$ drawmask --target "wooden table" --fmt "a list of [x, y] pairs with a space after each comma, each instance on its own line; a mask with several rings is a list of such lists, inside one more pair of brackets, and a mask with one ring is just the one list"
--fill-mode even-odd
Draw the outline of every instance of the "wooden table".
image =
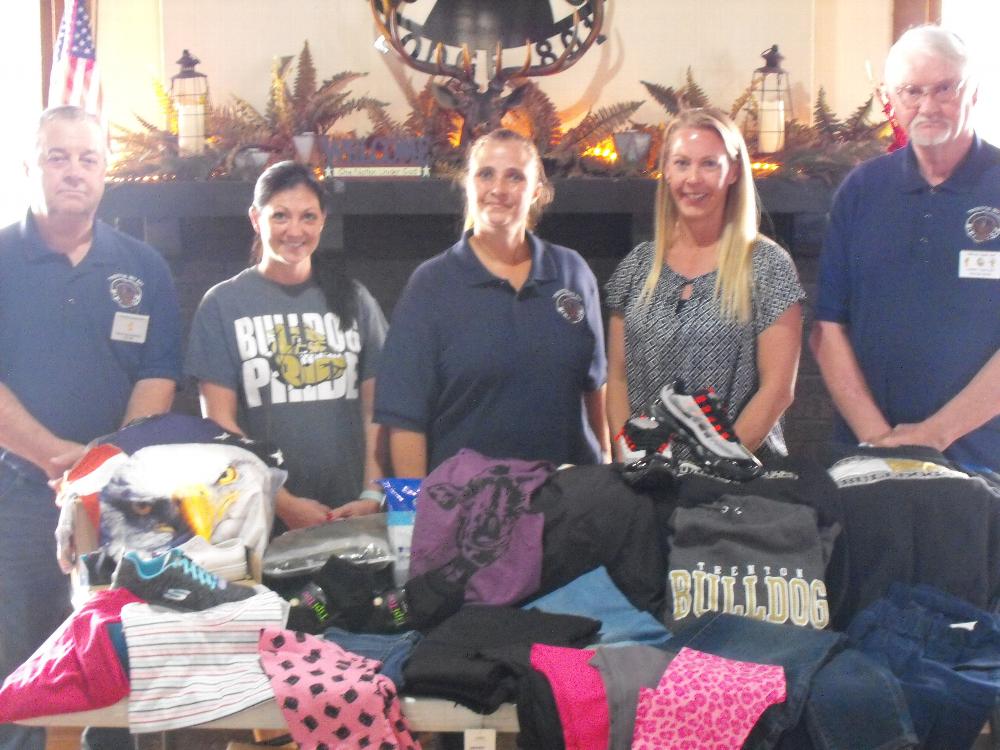
[[[504, 733], [517, 734], [519, 728], [515, 704], [504, 704], [493, 714], [483, 715], [444, 699], [402, 696], [401, 701], [402, 709], [413, 732], [461, 732], [483, 729]], [[49, 727], [128, 727], [128, 701], [124, 700], [103, 709], [46, 716], [18, 722], [25, 725]], [[272, 700], [220, 719], [185, 729], [185, 731], [207, 729], [236, 730], [269, 729], [287, 731], [287, 726], [278, 705]], [[170, 747], [170, 732], [145, 734], [144, 748], [149, 746], [148, 738], [163, 748]]]

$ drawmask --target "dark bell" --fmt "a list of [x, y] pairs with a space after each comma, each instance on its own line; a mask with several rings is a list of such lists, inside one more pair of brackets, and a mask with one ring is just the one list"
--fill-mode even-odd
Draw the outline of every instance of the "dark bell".
[[424, 36], [451, 46], [466, 44], [472, 49], [494, 50], [498, 40], [504, 48], [524, 46], [526, 39], [535, 42], [547, 39], [553, 32], [553, 16], [549, 0], [437, 0], [423, 27]]

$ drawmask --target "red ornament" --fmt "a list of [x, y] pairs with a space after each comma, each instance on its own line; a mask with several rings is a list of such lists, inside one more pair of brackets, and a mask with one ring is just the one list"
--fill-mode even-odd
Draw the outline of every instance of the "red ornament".
[[890, 153], [906, 146], [908, 142], [908, 136], [896, 117], [892, 105], [883, 89], [879, 88], [877, 94], [883, 106], [883, 111], [893, 131], [893, 140], [886, 150]]

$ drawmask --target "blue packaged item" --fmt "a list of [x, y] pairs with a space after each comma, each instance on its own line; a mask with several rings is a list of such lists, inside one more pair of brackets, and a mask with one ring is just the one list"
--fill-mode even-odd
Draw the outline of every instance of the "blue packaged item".
[[386, 497], [387, 523], [387, 533], [389, 542], [395, 557], [394, 576], [397, 586], [402, 586], [409, 579], [409, 565], [416, 506], [416, 498], [419, 492], [422, 480], [418, 478], [388, 478], [377, 480], [382, 487]]

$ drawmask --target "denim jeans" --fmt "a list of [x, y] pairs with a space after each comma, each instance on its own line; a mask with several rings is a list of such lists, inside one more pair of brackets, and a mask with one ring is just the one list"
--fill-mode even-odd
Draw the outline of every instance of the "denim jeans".
[[670, 634], [660, 621], [649, 613], [638, 609], [620, 592], [603, 566], [583, 575], [559, 589], [544, 595], [524, 605], [524, 608], [534, 608], [548, 613], [580, 615], [601, 621], [602, 625], [597, 641], [602, 645], [630, 643], [661, 647], [670, 639]]
[[901, 682], [918, 738], [929, 748], [967, 747], [972, 744], [986, 722], [1000, 694], [1000, 623], [996, 617], [929, 586], [893, 584], [886, 597], [877, 601], [856, 616], [848, 629], [848, 635], [853, 645], [889, 668]]
[[917, 746], [918, 741], [900, 683], [890, 671], [858, 650], [849, 647], [838, 653], [817, 672], [813, 679], [804, 714], [804, 728], [809, 736], [797, 738], [781, 746], [803, 750], [811, 747], [817, 750], [900, 750]]
[[804, 708], [812, 680], [817, 671], [843, 643], [844, 636], [834, 632], [808, 629], [790, 625], [778, 625], [724, 613], [718, 613], [704, 616], [676, 631], [665, 647], [666, 651], [675, 653], [685, 646], [730, 659], [783, 666], [786, 674], [786, 702], [768, 707], [745, 742], [747, 748], [773, 748], [782, 733], [797, 723]]
[[418, 631], [409, 631], [390, 635], [349, 632], [336, 627], [330, 627], [324, 631], [323, 636], [326, 640], [332, 641], [344, 649], [362, 656], [380, 661], [382, 666], [379, 672], [393, 681], [398, 691], [402, 692], [404, 685], [403, 668], [413, 649], [423, 636]]
[[[56, 561], [54, 532], [58, 516], [53, 494], [41, 474], [29, 477], [0, 460], [0, 681], [12, 672], [30, 656], [64, 620], [71, 610], [68, 579], [60, 570]], [[43, 750], [45, 743], [44, 729], [2, 725], [0, 729], [0, 750]]]

